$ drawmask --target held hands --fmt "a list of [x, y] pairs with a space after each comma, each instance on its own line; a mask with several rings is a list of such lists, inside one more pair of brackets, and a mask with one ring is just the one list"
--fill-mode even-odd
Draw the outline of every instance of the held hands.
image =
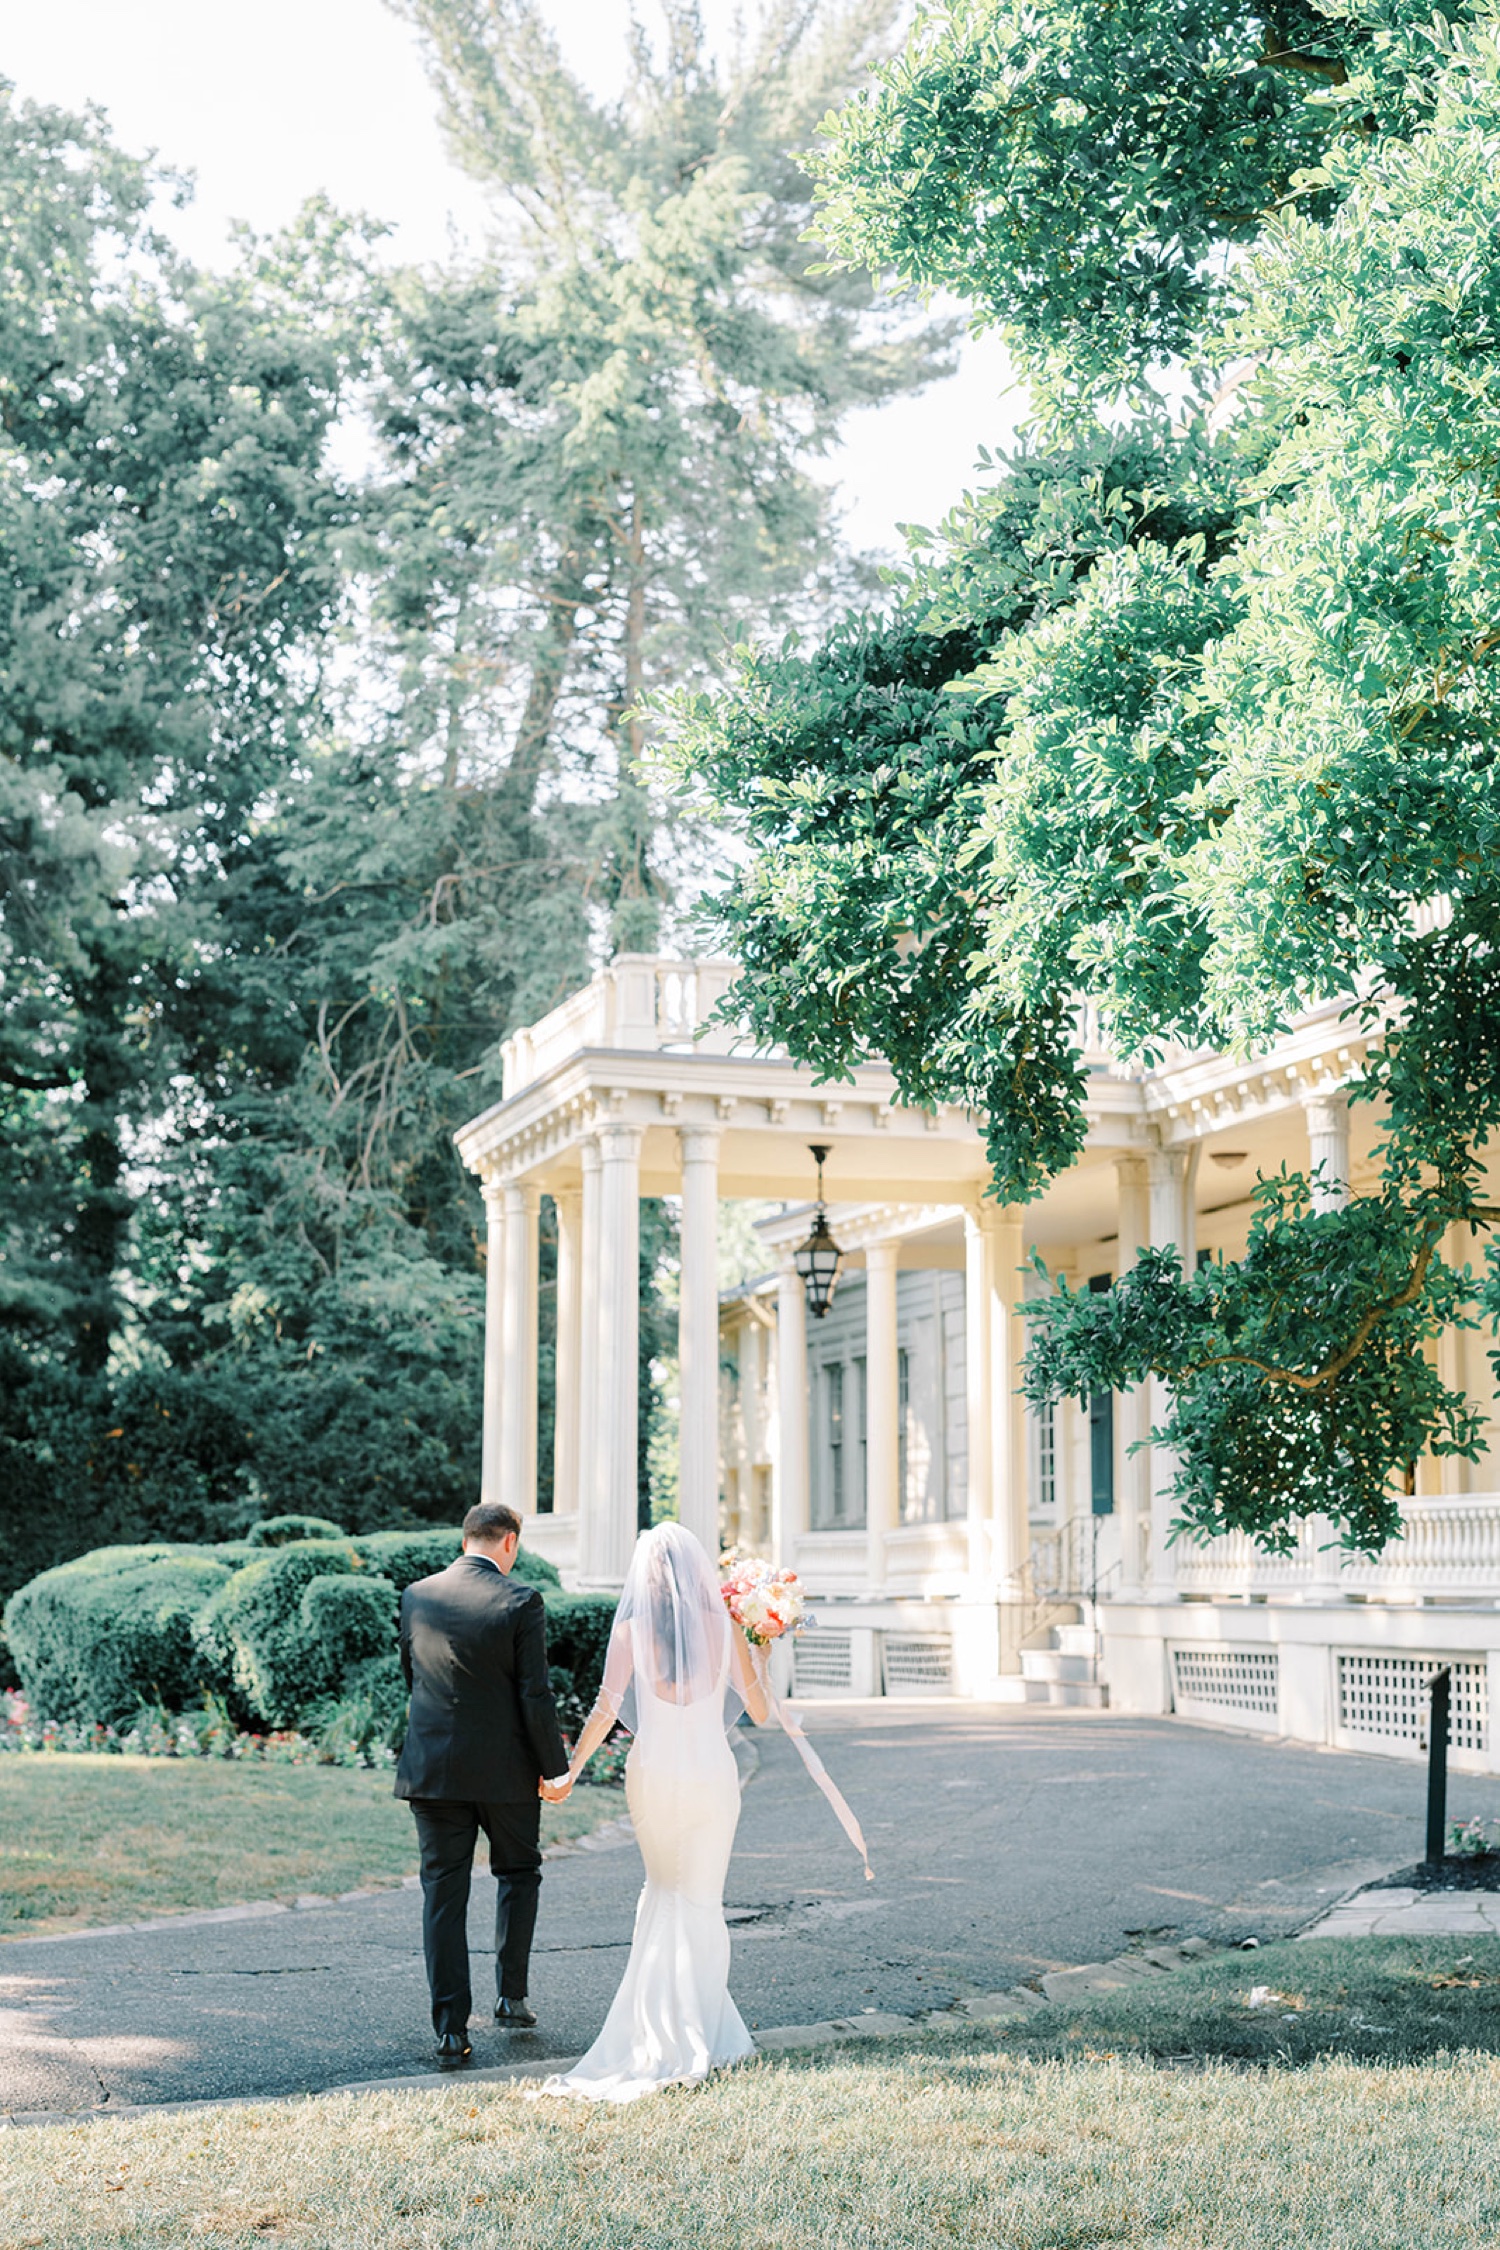
[[545, 1801], [552, 1804], [560, 1804], [571, 1794], [574, 1776], [570, 1773], [557, 1782], [549, 1782], [546, 1778], [539, 1779], [538, 1788], [540, 1797]]

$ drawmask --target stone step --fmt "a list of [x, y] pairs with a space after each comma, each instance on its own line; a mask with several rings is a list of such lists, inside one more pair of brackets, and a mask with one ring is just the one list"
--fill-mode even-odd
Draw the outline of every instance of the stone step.
[[1100, 1636], [1096, 1628], [1087, 1623], [1057, 1627], [1054, 1637], [1055, 1646], [1065, 1655], [1085, 1657], [1096, 1662], [1100, 1653]]
[[1023, 1703], [1030, 1704], [1099, 1709], [1108, 1708], [1108, 1689], [1103, 1683], [1088, 1681], [1029, 1679], [1021, 1681]]
[[1062, 1682], [1085, 1682], [1094, 1680], [1096, 1667], [1093, 1655], [1069, 1654], [1055, 1647], [1044, 1649], [1023, 1649], [1020, 1653], [1022, 1675], [1029, 1681]]

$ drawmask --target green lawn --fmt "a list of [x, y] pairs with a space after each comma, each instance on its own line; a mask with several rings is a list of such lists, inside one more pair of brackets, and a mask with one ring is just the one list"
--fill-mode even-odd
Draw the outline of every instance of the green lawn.
[[[671, 2092], [619, 2113], [525, 2100], [519, 2089], [440, 2081], [431, 2091], [274, 2104], [16, 2133], [0, 2137], [0, 2210], [15, 2213], [3, 2249], [244, 2250], [271, 2240], [323, 2250], [741, 2250], [1106, 2250], [1491, 2250], [1500, 2236], [1500, 2066], [1488, 2052], [1440, 2052], [1409, 2061], [1352, 2062], [1337, 2050], [1302, 2061], [1245, 2059], [1235, 2044], [1249, 1986], [1235, 1961], [1166, 1978], [1151, 2000], [1149, 2041], [1178, 2059], [1166, 2066], [1129, 2042], [1144, 2036], [1136, 1998], [1061, 2012], [1050, 2030], [930, 2032], [899, 2043], [754, 2063], [694, 2092]], [[1339, 1994], [1379, 1995], [1402, 2053], [1441, 2031], [1456, 2049], [1496, 2040], [1492, 2000], [1500, 1947], [1374, 1943], [1270, 1948], [1247, 1963], [1343, 2039]]]
[[1083, 2005], [1049, 2010], [1000, 2031], [1004, 2051], [1037, 2060], [1069, 2058], [1080, 2050], [1164, 2063], [1183, 2058], [1287, 2068], [1333, 2056], [1375, 2062], [1416, 2062], [1462, 2049], [1500, 2056], [1500, 1937], [1319, 1940], [1216, 1955], [1193, 1967]]
[[[391, 1796], [391, 1775], [327, 1767], [276, 1767], [218, 1761], [24, 1753], [0, 1757], [0, 1936], [135, 1919], [173, 1910], [340, 1891], [399, 1880], [416, 1869], [414, 1826], [408, 1807]], [[561, 1807], [542, 1807], [544, 1842], [574, 1837], [623, 1812], [623, 1796], [611, 1790], [583, 1789]]]

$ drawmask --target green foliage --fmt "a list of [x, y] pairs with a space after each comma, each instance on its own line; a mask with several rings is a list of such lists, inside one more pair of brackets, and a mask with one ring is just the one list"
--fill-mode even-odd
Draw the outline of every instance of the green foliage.
[[5, 983], [0, 1016], [0, 1178], [8, 1234], [0, 1317], [20, 1333], [55, 1337], [83, 1374], [102, 1372], [117, 1328], [132, 1196], [124, 1177], [126, 1139], [150, 1120], [176, 1119], [198, 1038], [227, 860], [262, 794], [298, 752], [305, 709], [302, 650], [330, 626], [341, 598], [335, 540], [342, 499], [322, 460], [347, 371], [337, 299], [318, 305], [329, 262], [345, 254], [339, 228], [312, 218], [295, 250], [310, 285], [299, 303], [273, 257], [249, 246], [232, 274], [210, 280], [175, 261], [149, 225], [154, 176], [110, 146], [101, 122], [19, 102], [0, 85], [0, 167], [7, 209], [25, 213], [6, 262], [0, 360], [0, 948]]
[[599, 1693], [616, 1605], [608, 1596], [577, 1594], [551, 1594], [546, 1597], [548, 1651], [553, 1690], [564, 1725], [576, 1735]]
[[[911, 1104], [960, 1101], [986, 1117], [996, 1193], [1009, 1202], [1033, 1196], [1081, 1147], [1083, 1086], [1068, 935], [1082, 925], [1135, 961], [1155, 959], [1165, 887], [1156, 838], [1130, 873], [1130, 931], [1113, 933], [1111, 885], [1130, 858], [1129, 813], [1145, 820], [1195, 785], [1192, 740], [1179, 749], [1172, 730], [1192, 654], [1223, 610], [1205, 573], [1232, 519], [1226, 482], [1197, 439], [1151, 441], [1133, 433], [1115, 442], [1096, 434], [1050, 456], [1026, 456], [994, 495], [965, 505], [897, 583], [890, 616], [846, 618], [813, 649], [739, 650], [729, 691], [663, 699], [672, 734], [659, 761], [678, 786], [746, 822], [756, 852], [719, 906], [727, 942], [745, 968], [732, 1002], [765, 1041], [783, 1040], [829, 1079], [883, 1056]], [[1054, 655], [1053, 677], [1034, 691], [1036, 756], [1000, 765], [980, 691], [984, 650], [996, 642], [1015, 666], [1032, 647], [1028, 626]], [[1067, 728], [1096, 674], [1100, 627], [1124, 647], [1127, 624], [1167, 584], [1180, 614], [1110, 684], [1109, 737], [1094, 760], [1076, 760]], [[1020, 836], [1008, 849], [1015, 888], [1001, 892], [979, 860], [998, 773]], [[1097, 613], [1077, 652], [1058, 657], [1058, 634], [1084, 599]], [[1131, 803], [1116, 812], [1108, 791], [1121, 772], [1133, 778]], [[985, 982], [972, 973], [985, 944], [1000, 968]], [[1060, 883], [1075, 913], [1056, 915]], [[1177, 552], [1192, 541], [1196, 568]]]
[[[213, 1546], [178, 1544], [103, 1548], [40, 1574], [10, 1599], [3, 1620], [20, 1682], [34, 1710], [46, 1719], [127, 1721], [144, 1701], [180, 1711], [208, 1696], [226, 1697], [235, 1720], [261, 1728], [332, 1729], [358, 1749], [375, 1740], [399, 1745], [407, 1700], [396, 1651], [399, 1595], [407, 1585], [449, 1565], [461, 1550], [457, 1532], [432, 1530], [329, 1537], [301, 1535], [278, 1544], [245, 1539]], [[550, 1622], [556, 1608], [562, 1664], [587, 1704], [597, 1691], [614, 1604], [604, 1598], [563, 1596], [555, 1566], [522, 1548], [515, 1574], [542, 1589]], [[312, 1519], [270, 1519], [273, 1529]]]
[[[16, 217], [0, 299], [0, 1475], [8, 1498], [0, 1593], [103, 1536], [176, 1540], [227, 1535], [275, 1508], [369, 1526], [453, 1521], [477, 1487], [483, 1315], [483, 1210], [452, 1149], [452, 1129], [499, 1094], [501, 1041], [582, 983], [606, 946], [653, 945], [683, 848], [637, 770], [647, 688], [707, 678], [726, 637], [810, 614], [848, 577], [810, 459], [833, 443], [845, 413], [921, 382], [943, 365], [947, 330], [875, 303], [865, 283], [814, 272], [802, 239], [812, 191], [797, 158], [824, 107], [850, 93], [895, 17], [893, 0], [773, 11], [747, 47], [719, 60], [684, 13], [660, 59], [637, 37], [624, 99], [601, 104], [572, 76], [528, 1], [410, 0], [461, 160], [495, 192], [500, 226], [477, 264], [420, 274], [376, 268], [361, 234], [319, 205], [215, 276], [175, 258], [150, 228], [155, 175], [114, 148], [101, 121], [0, 99], [0, 195]], [[368, 474], [342, 479], [329, 431], [351, 411], [364, 417]], [[643, 1322], [643, 1416], [650, 1414], [652, 1318]]]
[[985, 1112], [996, 1194], [1013, 1203], [1038, 1194], [1082, 1145], [1086, 1002], [1124, 1060], [1151, 1061], [1168, 1041], [1255, 1052], [1311, 1004], [1355, 992], [1371, 1052], [1355, 1095], [1382, 1103], [1382, 1182], [1349, 1213], [1319, 1214], [1296, 1177], [1266, 1188], [1246, 1258], [1186, 1281], [1151, 1259], [1107, 1301], [1058, 1296], [1035, 1316], [1030, 1395], [1079, 1395], [1147, 1364], [1171, 1383], [1180, 1522], [1200, 1533], [1235, 1526], [1277, 1545], [1315, 1508], [1363, 1547], [1389, 1535], [1418, 1452], [1476, 1452], [1477, 1423], [1425, 1363], [1437, 1324], [1500, 1313], [1500, 1267], [1477, 1285], [1438, 1254], [1448, 1227], [1493, 1224], [1484, 1157], [1499, 1118], [1500, 917], [1494, 748], [1500, 705], [1500, 39], [1489, 7], [1457, 23], [1400, 0], [1321, 0], [1315, 11], [1056, 6], [1028, 16], [1000, 0], [924, 12], [905, 55], [832, 123], [821, 171], [835, 246], [970, 295], [976, 319], [1002, 322], [1044, 410], [1018, 455], [915, 550], [884, 618], [849, 620], [814, 650], [743, 651], [726, 695], [676, 702], [670, 770], [748, 820], [754, 851], [721, 910], [747, 975], [735, 997], [757, 1031], [833, 1077], [884, 1051], [908, 1101], [955, 1100]]
[[302, 1716], [302, 1726], [311, 1732], [321, 1754], [343, 1764], [371, 1754], [377, 1746], [398, 1751], [405, 1733], [409, 1696], [398, 1656], [389, 1649], [352, 1665], [344, 1675], [337, 1696], [318, 1700]]
[[298, 1607], [298, 1623], [307, 1639], [326, 1651], [330, 1669], [341, 1678], [353, 1666], [388, 1649], [397, 1620], [397, 1596], [391, 1582], [377, 1577], [354, 1577], [331, 1574], [305, 1585]]
[[[317, 1581], [333, 1585], [363, 1565], [350, 1541], [312, 1540], [277, 1549], [239, 1569], [216, 1593], [194, 1622], [194, 1637], [212, 1665], [228, 1681], [240, 1710], [271, 1727], [291, 1726], [302, 1709], [335, 1691], [340, 1673], [335, 1650], [316, 1637], [303, 1613], [303, 1596]], [[359, 1646], [357, 1655], [369, 1655], [369, 1647]]]
[[26, 1694], [34, 1707], [58, 1719], [93, 1718], [115, 1724], [130, 1717], [143, 1701], [157, 1701], [180, 1709], [223, 1684], [224, 1675], [214, 1657], [194, 1639], [194, 1621], [234, 1575], [235, 1551], [107, 1548], [41, 1575], [9, 1600], [4, 1617], [6, 1636]]
[[248, 1545], [259, 1548], [274, 1548], [310, 1539], [341, 1539], [348, 1536], [345, 1528], [326, 1519], [305, 1515], [288, 1514], [261, 1520], [250, 1526], [245, 1536]]
[[1183, 6], [1176, 0], [1052, 0], [1041, 10], [1016, 0], [965, 0], [923, 8], [910, 43], [834, 121], [815, 173], [825, 194], [819, 227], [849, 260], [979, 301], [987, 318], [1011, 324], [1038, 353], [1066, 353], [1070, 376], [1096, 356], [1106, 373], [1184, 349], [1226, 297], [1224, 246], [1254, 241], [1268, 207], [1296, 188], [1296, 175], [1319, 164], [1342, 118], [1305, 100], [1308, 75], [1335, 83], [1359, 40], [1344, 6], [1272, 8], [1228, 0]]
[[[1053, 1294], [1025, 1306], [1033, 1329], [1025, 1392], [1034, 1403], [1135, 1384], [1155, 1374], [1172, 1385], [1169, 1412], [1151, 1437], [1176, 1452], [1180, 1531], [1247, 1530], [1272, 1549], [1292, 1551], [1298, 1519], [1336, 1512], [1348, 1547], [1376, 1552], [1400, 1531], [1401, 1509], [1391, 1464], [1412, 1464], [1422, 1450], [1473, 1458], [1479, 1448], [1480, 1419], [1462, 1396], [1445, 1387], [1424, 1348], [1448, 1324], [1472, 1325], [1472, 1279], [1434, 1259], [1408, 1302], [1411, 1256], [1406, 1215], [1392, 1192], [1314, 1214], [1304, 1179], [1286, 1175], [1259, 1183], [1248, 1247], [1240, 1260], [1210, 1263], [1186, 1279], [1174, 1250], [1148, 1249], [1107, 1293], [1074, 1292], [1060, 1276]], [[1343, 1365], [1348, 1346], [1368, 1323], [1367, 1340]]]

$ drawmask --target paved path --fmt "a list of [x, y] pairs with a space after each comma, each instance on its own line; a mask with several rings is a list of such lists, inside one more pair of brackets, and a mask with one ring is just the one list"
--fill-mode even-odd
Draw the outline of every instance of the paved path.
[[1339, 1904], [1300, 1935], [1331, 1938], [1434, 1935], [1482, 1936], [1500, 1935], [1500, 1894], [1481, 1891], [1435, 1891], [1397, 1886], [1363, 1890]]
[[[1421, 1852], [1424, 1776], [1420, 1767], [1115, 1714], [1030, 1708], [883, 1704], [812, 1707], [807, 1724], [864, 1823], [878, 1880], [867, 1887], [855, 1857], [782, 1736], [760, 1735], [760, 1770], [748, 1786], [727, 1896], [734, 1928], [734, 1991], [757, 2029], [875, 2010], [914, 2013], [1169, 1936], [1227, 1941], [1291, 1934], [1337, 1897]], [[423, 2070], [430, 2052], [417, 1894], [410, 1889], [252, 1918], [0, 1945], [0, 2113], [96, 2110], [100, 2104], [280, 2094]], [[540, 2031], [505, 2035], [477, 2017], [477, 2063], [576, 2053], [593, 2038], [623, 1966], [640, 1878], [638, 1854], [629, 1843], [548, 1863], [533, 1980]], [[481, 2007], [493, 1893], [488, 1876], [476, 1881], [472, 1939]], [[1495, 1783], [1456, 1776], [1451, 1790], [1455, 1818], [1493, 1812]]]

